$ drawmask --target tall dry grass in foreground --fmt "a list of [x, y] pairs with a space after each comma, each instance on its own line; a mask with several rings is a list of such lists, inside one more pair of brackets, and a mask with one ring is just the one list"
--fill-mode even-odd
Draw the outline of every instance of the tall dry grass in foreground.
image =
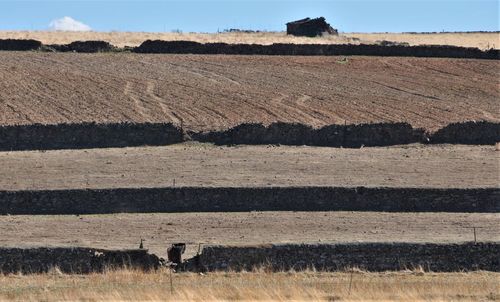
[[55, 272], [38, 275], [14, 275], [0, 276], [0, 300], [45, 301], [63, 300], [80, 301], [112, 301], [121, 300], [144, 301], [151, 300], [160, 301], [174, 301], [185, 300], [189, 301], [260, 300], [286, 301], [290, 300], [327, 301], [488, 301], [500, 300], [499, 284], [500, 274], [488, 272], [458, 273], [424, 273], [419, 271], [390, 273], [370, 273], [362, 272], [348, 273], [293, 272], [269, 273], [264, 271], [236, 273], [209, 273], [204, 275], [192, 273], [171, 274], [167, 269], [151, 273], [126, 270], [121, 270], [101, 274], [79, 275], [66, 275]]
[[250, 33], [238, 32], [216, 33], [184, 33], [168, 32], [160, 33], [138, 32], [67, 32], [45, 31], [0, 31], [0, 39], [34, 39], [39, 40], [45, 44], [64, 44], [79, 40], [104, 40], [118, 47], [129, 46], [138, 46], [144, 41], [149, 39], [172, 40], [184, 40], [205, 43], [213, 42], [250, 44], [252, 43], [266, 45], [276, 43], [311, 44], [343, 44], [347, 43], [356, 44], [364, 43], [368, 44], [383, 40], [399, 42], [406, 42], [412, 45], [432, 44], [471, 47], [477, 47], [481, 49], [500, 48], [500, 33], [447, 33], [425, 34], [390, 33], [343, 33], [338, 36], [329, 35], [321, 37], [310, 38], [306, 37], [296, 37], [288, 35], [284, 32], [264, 32]]

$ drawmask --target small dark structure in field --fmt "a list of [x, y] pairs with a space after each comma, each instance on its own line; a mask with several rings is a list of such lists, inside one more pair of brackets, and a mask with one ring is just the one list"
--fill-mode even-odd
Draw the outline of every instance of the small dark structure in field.
[[287, 23], [287, 34], [297, 36], [301, 36], [314, 37], [322, 35], [324, 33], [338, 35], [338, 31], [330, 26], [326, 21], [324, 17], [321, 17], [313, 19], [307, 18]]

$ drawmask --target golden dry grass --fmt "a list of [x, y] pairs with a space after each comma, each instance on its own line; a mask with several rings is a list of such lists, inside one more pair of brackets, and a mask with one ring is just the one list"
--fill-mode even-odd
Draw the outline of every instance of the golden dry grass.
[[349, 43], [353, 44], [366, 43], [374, 43], [381, 40], [401, 42], [407, 42], [411, 45], [433, 44], [462, 46], [467, 47], [477, 47], [483, 49], [500, 48], [500, 33], [448, 33], [426, 34], [386, 33], [344, 33], [337, 36], [326, 36], [313, 38], [289, 36], [284, 32], [270, 32], [248, 33], [235, 32], [223, 33], [158, 33], [136, 32], [67, 32], [45, 31], [0, 31], [0, 39], [34, 39], [39, 40], [46, 44], [64, 44], [79, 40], [105, 40], [118, 47], [129, 46], [136, 46], [149, 39], [194, 41], [203, 43], [212, 42], [235, 43], [252, 43], [265, 45], [275, 43], [314, 44], [340, 44]]
[[457, 301], [500, 300], [499, 286], [500, 274], [488, 272], [458, 273], [426, 273], [419, 271], [384, 273], [369, 273], [357, 271], [353, 273], [286, 272], [278, 273], [269, 273], [265, 271], [197, 274], [192, 273], [170, 274], [167, 269], [152, 273], [124, 270], [101, 274], [79, 275], [65, 275], [55, 271], [49, 274], [31, 275], [14, 275], [0, 276], [0, 300], [45, 301], [63, 300], [80, 301], [121, 301], [125, 300], [140, 301], [217, 301], [240, 300], [281, 301], [335, 301]]
[[500, 33], [443, 33], [429, 34], [381, 33], [355, 33], [346, 35], [352, 38], [357, 38], [363, 41], [378, 41], [385, 40], [397, 42], [406, 42], [412, 45], [424, 45], [428, 44], [433, 45], [450, 45], [466, 47], [476, 47], [481, 49], [500, 48]]

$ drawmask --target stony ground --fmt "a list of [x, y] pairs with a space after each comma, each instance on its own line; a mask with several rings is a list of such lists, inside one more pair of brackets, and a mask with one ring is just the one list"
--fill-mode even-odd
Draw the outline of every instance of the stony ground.
[[320, 147], [259, 146], [220, 147], [209, 144], [185, 143], [163, 147], [151, 147], [69, 150], [14, 152], [0, 152], [0, 190], [22, 190], [98, 188], [157, 187], [186, 186], [220, 187], [322, 186], [409, 187], [464, 188], [500, 187], [500, 153], [492, 146], [434, 145], [409, 145], [380, 148], [345, 149]]
[[209, 130], [226, 128], [246, 122], [261, 122], [267, 124], [275, 121], [298, 122], [318, 127], [330, 124], [381, 122], [404, 122], [433, 131], [454, 122], [476, 120], [500, 121], [498, 93], [500, 61], [491, 60], [379, 57], [340, 57], [181, 55], [145, 55], [121, 53], [87, 54], [20, 52], [1, 52], [0, 57], [0, 125], [43, 123], [47, 124], [89, 122], [173, 122], [189, 130]]
[[144, 245], [159, 256], [166, 256], [166, 247], [175, 242], [184, 242], [188, 244], [187, 257], [195, 254], [200, 244], [238, 244], [341, 242], [461, 242], [474, 240], [472, 227], [476, 227], [478, 241], [500, 241], [500, 214], [430, 213], [335, 212], [248, 212], [246, 213], [199, 213], [143, 214], [85, 215], [25, 216], [0, 216], [0, 246], [84, 246], [98, 248], [120, 249], [137, 248], [141, 237], [146, 240]]

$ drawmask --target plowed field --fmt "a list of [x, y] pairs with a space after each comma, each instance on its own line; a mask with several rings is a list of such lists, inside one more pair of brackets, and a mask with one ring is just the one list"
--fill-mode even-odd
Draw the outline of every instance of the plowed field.
[[43, 123], [48, 124], [90, 122], [172, 122], [193, 131], [223, 129], [247, 122], [259, 122], [267, 124], [277, 121], [302, 123], [318, 127], [330, 124], [381, 122], [408, 122], [414, 126], [434, 131], [453, 122], [476, 120], [500, 121], [499, 91], [500, 62], [483, 60], [361, 57], [302, 57], [170, 55], [42, 53], [20, 52], [1, 52], [0, 57], [0, 125]]

